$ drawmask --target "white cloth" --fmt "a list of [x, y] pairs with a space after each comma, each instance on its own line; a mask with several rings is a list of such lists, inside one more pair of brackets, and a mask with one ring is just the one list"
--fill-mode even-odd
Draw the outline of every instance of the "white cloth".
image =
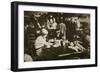
[[46, 43], [46, 38], [44, 38], [41, 36], [40, 36], [36, 39], [35, 44], [35, 48], [37, 49], [43, 47]]
[[36, 39], [35, 43], [36, 53], [38, 56], [42, 56], [43, 54], [43, 49], [46, 43], [46, 38], [43, 38], [43, 36], [40, 36]]

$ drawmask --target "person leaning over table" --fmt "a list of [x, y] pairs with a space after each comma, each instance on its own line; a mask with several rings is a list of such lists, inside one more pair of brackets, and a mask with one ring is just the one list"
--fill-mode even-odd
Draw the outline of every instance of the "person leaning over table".
[[39, 58], [44, 57], [45, 52], [44, 52], [46, 48], [50, 47], [48, 43], [47, 41], [46, 43], [46, 38], [48, 34], [48, 31], [47, 30], [43, 28], [41, 31], [41, 35], [37, 37], [37, 39], [35, 41], [35, 47], [37, 56], [41, 57]]

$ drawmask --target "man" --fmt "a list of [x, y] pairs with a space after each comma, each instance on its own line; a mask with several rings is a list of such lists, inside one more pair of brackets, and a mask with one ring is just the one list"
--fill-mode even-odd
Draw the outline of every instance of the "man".
[[61, 21], [59, 25], [59, 28], [61, 36], [62, 41], [61, 44], [64, 48], [65, 49], [66, 48], [65, 45], [66, 37], [66, 33], [67, 29], [65, 23], [64, 22], [64, 18], [63, 17], [59, 18], [61, 19]]
[[57, 25], [55, 18], [52, 16], [50, 16], [50, 19], [48, 21], [47, 26], [49, 33], [49, 39], [54, 39], [56, 37], [56, 33]]
[[41, 35], [38, 37], [37, 38], [35, 42], [35, 44], [36, 52], [37, 56], [42, 57], [44, 56], [44, 52], [45, 48], [49, 47], [49, 45], [47, 41], [46, 43], [46, 38], [48, 34], [48, 31], [46, 29], [42, 29], [41, 31]]

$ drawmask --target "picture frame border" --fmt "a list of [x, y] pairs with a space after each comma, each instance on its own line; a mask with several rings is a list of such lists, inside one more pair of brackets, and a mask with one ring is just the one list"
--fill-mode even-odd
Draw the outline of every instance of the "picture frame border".
[[[97, 59], [98, 61], [97, 57], [98, 59], [97, 53], [98, 55], [97, 50], [97, 45], [98, 47], [97, 43], [98, 45], [97, 40], [98, 40], [97, 37], [97, 9], [98, 11], [97, 6], [92, 6], [78, 5], [74, 5], [62, 4], [58, 4], [44, 3], [29, 2], [25, 2], [13, 1], [15, 2], [11, 2], [11, 71], [16, 71], [14, 72], [21, 71], [28, 71], [39, 70], [43, 70], [58, 69], [73, 68], [89, 67], [96, 67], [97, 65]], [[95, 11], [95, 64], [81, 65], [67, 66], [57, 66], [47, 67], [33, 68], [23, 68], [19, 69], [18, 66], [18, 6], [20, 5], [30, 5], [43, 6], [58, 7], [62, 7], [77, 8], [81, 8], [90, 9], [94, 9]]]

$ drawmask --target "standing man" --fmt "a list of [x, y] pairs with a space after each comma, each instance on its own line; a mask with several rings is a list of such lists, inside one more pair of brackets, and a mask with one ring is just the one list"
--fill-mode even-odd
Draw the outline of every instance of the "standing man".
[[66, 29], [67, 31], [66, 26], [64, 22], [63, 23], [64, 19], [65, 18], [61, 17], [61, 21], [59, 25], [60, 32], [62, 36], [61, 35], [62, 42], [63, 43], [61, 43], [64, 48], [65, 48], [66, 35]]
[[56, 37], [56, 33], [57, 25], [55, 18], [52, 16], [50, 16], [50, 20], [49, 18], [47, 26], [49, 33], [49, 39], [54, 39]]

